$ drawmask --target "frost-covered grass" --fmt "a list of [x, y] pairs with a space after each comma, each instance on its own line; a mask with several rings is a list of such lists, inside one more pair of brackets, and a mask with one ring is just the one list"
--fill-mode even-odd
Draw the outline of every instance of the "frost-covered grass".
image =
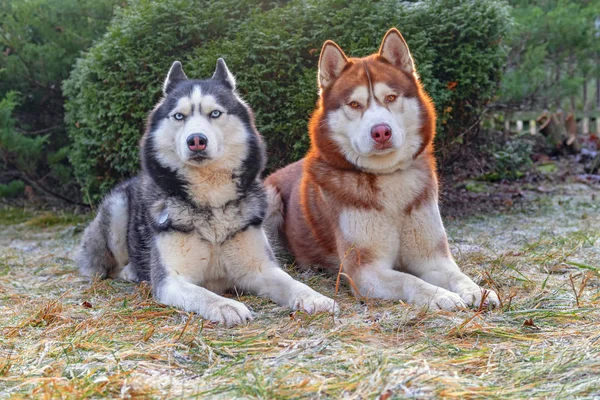
[[4, 208], [0, 213], [0, 397], [81, 398], [85, 396], [175, 398], [179, 397], [264, 398], [337, 398], [458, 397], [463, 398], [600, 397], [600, 199], [600, 188], [572, 184], [559, 186], [552, 195], [527, 192], [525, 204], [506, 214], [477, 216], [447, 222], [453, 252], [462, 268], [479, 282], [498, 291], [503, 302], [502, 311], [431, 312], [397, 303], [370, 300], [360, 303], [351, 296], [347, 287], [334, 295], [335, 278], [309, 272], [291, 271], [294, 275], [327, 295], [335, 296], [342, 310], [339, 316], [295, 314], [266, 300], [248, 295], [240, 297], [255, 313], [254, 323], [229, 330], [188, 313], [154, 303], [146, 286], [111, 280], [90, 282], [76, 274], [72, 258], [86, 218]]

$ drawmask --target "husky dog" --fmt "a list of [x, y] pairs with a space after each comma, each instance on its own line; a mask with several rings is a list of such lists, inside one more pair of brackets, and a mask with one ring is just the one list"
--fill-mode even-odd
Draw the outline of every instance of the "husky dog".
[[85, 231], [77, 261], [82, 275], [118, 278], [134, 281], [149, 281], [156, 301], [198, 313], [202, 317], [231, 326], [252, 320], [252, 314], [244, 304], [217, 294], [233, 287], [270, 298], [279, 304], [311, 313], [323, 311], [336, 312], [335, 302], [292, 278], [279, 268], [262, 226], [267, 206], [266, 194], [259, 177], [264, 167], [265, 153], [261, 138], [255, 127], [253, 113], [235, 92], [235, 80], [223, 60], [219, 58], [214, 76], [207, 80], [191, 80], [186, 77], [180, 62], [174, 62], [164, 83], [164, 97], [149, 115], [146, 132], [141, 142], [142, 169], [138, 176], [117, 186], [104, 200], [95, 219]]
[[424, 91], [416, 74], [414, 63], [406, 43], [398, 30], [392, 28], [384, 37], [378, 53], [364, 58], [348, 58], [337, 44], [331, 41], [325, 42], [320, 55], [318, 77], [320, 97], [309, 124], [311, 149], [305, 158], [272, 174], [266, 181], [270, 196], [270, 208], [266, 222], [269, 233], [278, 233], [294, 255], [300, 266], [321, 266], [337, 272], [341, 265], [357, 296], [399, 300], [436, 309], [452, 310], [466, 306], [478, 306], [483, 302], [489, 306], [499, 306], [499, 299], [493, 291], [485, 291], [459, 270], [450, 253], [447, 238], [438, 208], [438, 186], [433, 148], [436, 121], [432, 101]]

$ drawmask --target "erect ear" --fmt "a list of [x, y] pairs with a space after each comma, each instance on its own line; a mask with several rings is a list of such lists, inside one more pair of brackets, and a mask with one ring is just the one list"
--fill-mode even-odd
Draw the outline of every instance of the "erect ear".
[[398, 68], [412, 74], [415, 70], [413, 60], [407, 45], [400, 32], [395, 28], [391, 28], [386, 34], [383, 40], [379, 51], [379, 55]]
[[230, 86], [232, 90], [235, 89], [236, 82], [234, 77], [229, 70], [223, 58], [219, 58], [217, 61], [216, 69], [211, 79], [212, 79], [224, 82]]
[[319, 63], [318, 80], [320, 88], [326, 88], [332, 85], [335, 80], [339, 77], [348, 62], [348, 59], [342, 50], [335, 42], [329, 40], [324, 43], [320, 56]]
[[163, 91], [165, 95], [169, 94], [180, 82], [188, 79], [183, 70], [181, 62], [175, 61], [172, 65], [168, 73], [163, 85]]

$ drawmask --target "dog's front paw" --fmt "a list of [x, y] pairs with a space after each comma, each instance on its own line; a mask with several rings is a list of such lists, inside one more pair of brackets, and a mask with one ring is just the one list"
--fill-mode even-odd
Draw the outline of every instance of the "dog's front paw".
[[295, 299], [292, 308], [295, 310], [301, 310], [310, 314], [322, 312], [325, 312], [337, 314], [339, 312], [339, 308], [337, 304], [334, 300], [315, 292], [311, 293], [300, 293]]
[[460, 296], [445, 289], [437, 287], [433, 293], [424, 293], [415, 300], [415, 305], [424, 306], [431, 310], [437, 310], [454, 311], [466, 308], [466, 304]]
[[124, 267], [120, 270], [117, 277], [123, 280], [131, 282], [139, 282], [139, 278], [135, 268], [132, 264], [129, 263]]
[[224, 324], [228, 327], [230, 327], [247, 323], [253, 319], [252, 314], [246, 306], [240, 302], [224, 298], [213, 305], [203, 317], [212, 321]]
[[475, 285], [459, 290], [458, 292], [460, 296], [468, 306], [474, 307], [478, 308], [482, 306], [482, 298], [483, 300], [483, 307], [490, 309], [499, 308], [500, 302], [498, 295], [494, 291], [482, 288], [476, 285]]

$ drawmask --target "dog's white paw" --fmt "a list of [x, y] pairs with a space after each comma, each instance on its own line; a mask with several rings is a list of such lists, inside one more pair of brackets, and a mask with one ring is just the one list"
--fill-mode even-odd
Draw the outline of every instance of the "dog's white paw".
[[[473, 307], [480, 308], [483, 298], [483, 306], [489, 309], [498, 308], [500, 307], [500, 301], [498, 295], [494, 291], [482, 288], [476, 285], [472, 285], [466, 288], [463, 288], [458, 291], [460, 296], [463, 300], [468, 306]], [[484, 299], [484, 293], [488, 293], [486, 294]]]
[[137, 273], [135, 269], [131, 264], [128, 264], [120, 270], [117, 277], [123, 280], [131, 282], [139, 282], [139, 279]]
[[426, 306], [431, 310], [437, 310], [454, 311], [466, 308], [466, 304], [460, 296], [445, 289], [441, 288], [437, 288], [433, 294], [423, 294], [415, 301], [415, 305]]
[[245, 305], [237, 301], [224, 298], [213, 304], [209, 310], [202, 316], [206, 319], [226, 325], [228, 328], [236, 325], [246, 324], [253, 319], [251, 312]]
[[339, 308], [337, 304], [334, 300], [315, 292], [311, 293], [302, 293], [297, 296], [294, 302], [293, 307], [294, 310], [301, 310], [306, 312], [310, 314], [322, 312], [325, 312], [337, 314], [339, 312]]

